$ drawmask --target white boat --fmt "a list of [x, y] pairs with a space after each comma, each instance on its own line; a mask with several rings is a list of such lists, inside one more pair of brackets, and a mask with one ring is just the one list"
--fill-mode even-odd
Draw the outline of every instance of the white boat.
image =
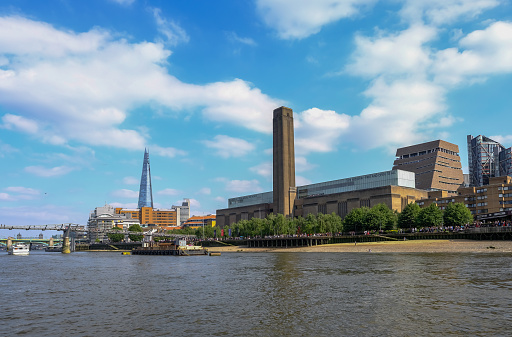
[[21, 243], [17, 243], [17, 244], [12, 245], [8, 252], [9, 255], [29, 255], [30, 248], [29, 245]]

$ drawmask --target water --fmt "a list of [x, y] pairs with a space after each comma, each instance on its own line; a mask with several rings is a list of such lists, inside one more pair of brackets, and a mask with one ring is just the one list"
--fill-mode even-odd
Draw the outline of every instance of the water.
[[78, 252], [70, 254], [33, 252], [28, 256], [0, 255], [0, 321], [1, 331], [10, 335], [43, 336], [353, 336], [512, 336], [512, 255], [502, 254], [325, 253], [223, 253], [221, 257], [124, 256], [119, 253]]

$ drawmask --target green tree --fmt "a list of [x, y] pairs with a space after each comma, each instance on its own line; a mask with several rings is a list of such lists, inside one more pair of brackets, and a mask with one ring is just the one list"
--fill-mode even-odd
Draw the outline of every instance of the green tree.
[[[142, 233], [143, 231], [139, 224], [134, 224], [129, 227], [128, 231], [133, 232], [140, 232]], [[131, 241], [142, 241], [143, 237], [143, 235], [138, 235], [130, 234], [129, 237]]]
[[423, 227], [438, 226], [442, 224], [443, 220], [443, 216], [442, 212], [435, 203], [433, 203], [427, 207], [421, 209], [418, 215], [416, 223], [418, 227]]
[[[124, 238], [124, 234], [120, 233], [108, 233], [107, 235], [110, 241], [113, 242], [121, 242]], [[113, 227], [112, 230], [117, 231], [121, 231], [121, 229], [117, 227]]]
[[444, 224], [447, 226], [459, 226], [473, 222], [473, 217], [469, 209], [462, 203], [449, 203], [444, 211], [443, 216]]
[[386, 205], [381, 203], [374, 206], [367, 212], [364, 223], [363, 228], [366, 230], [390, 230], [394, 228], [396, 223], [396, 214]]
[[399, 228], [411, 228], [416, 224], [416, 220], [419, 214], [421, 209], [420, 206], [416, 203], [412, 202], [407, 205], [398, 216], [397, 224]]
[[355, 208], [350, 211], [346, 216], [343, 221], [344, 231], [354, 231], [356, 232], [365, 230], [364, 227], [366, 227], [366, 216], [369, 211], [369, 207], [363, 207], [359, 208]]

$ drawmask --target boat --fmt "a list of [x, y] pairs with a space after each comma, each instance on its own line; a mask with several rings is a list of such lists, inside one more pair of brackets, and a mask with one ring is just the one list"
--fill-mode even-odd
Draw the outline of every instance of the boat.
[[8, 254], [11, 255], [29, 255], [30, 247], [29, 245], [21, 243], [17, 243], [17, 244], [12, 245], [8, 251]]
[[178, 239], [173, 242], [158, 242], [144, 243], [143, 246], [132, 250], [132, 255], [165, 255], [184, 256], [205, 255], [209, 254], [207, 250], [201, 246], [187, 245], [187, 241], [182, 239]]

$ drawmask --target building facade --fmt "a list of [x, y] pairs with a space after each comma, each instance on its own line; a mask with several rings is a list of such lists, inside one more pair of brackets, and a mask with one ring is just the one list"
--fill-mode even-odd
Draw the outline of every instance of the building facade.
[[460, 187], [456, 196], [449, 196], [445, 193], [441, 192], [430, 192], [427, 199], [416, 201], [420, 207], [427, 207], [434, 203], [443, 211], [449, 203], [463, 203], [471, 212], [476, 220], [483, 221], [512, 220], [512, 177], [506, 176], [489, 178], [489, 184], [482, 186]]
[[108, 240], [107, 234], [104, 231], [117, 227], [126, 231], [131, 225], [140, 224], [139, 219], [131, 217], [131, 214], [121, 214], [117, 213], [115, 208], [107, 204], [103, 206], [95, 208], [95, 210], [91, 212], [88, 221], [88, 230], [89, 236], [88, 238], [90, 242], [94, 242], [97, 240], [104, 241]]
[[193, 216], [188, 219], [183, 224], [183, 228], [187, 227], [195, 229], [203, 227], [203, 226], [208, 227], [215, 227], [216, 225], [216, 216], [214, 215], [208, 214], [210, 215], [200, 216]]
[[397, 169], [409, 171], [415, 173], [415, 188], [431, 191], [445, 191], [452, 195], [456, 195], [458, 187], [464, 184], [464, 180], [459, 153], [459, 149], [457, 145], [441, 140], [437, 140], [429, 142], [405, 147], [397, 149], [396, 154], [396, 158], [393, 165], [393, 169]]
[[[365, 206], [372, 207], [380, 203], [386, 204], [389, 208], [400, 212], [407, 204], [428, 197], [428, 191], [415, 189], [415, 174], [412, 172], [397, 170], [382, 172], [297, 187], [296, 199], [294, 199], [292, 216], [297, 217], [305, 217], [310, 213], [316, 214], [320, 213], [327, 214], [334, 213], [342, 217], [346, 216], [352, 209]], [[275, 212], [271, 191], [257, 194], [228, 199], [228, 208], [217, 210], [217, 223], [219, 227], [230, 225], [241, 220], [248, 220], [252, 218], [263, 218], [270, 214]]]
[[470, 180], [470, 186], [481, 186], [489, 184], [490, 178], [511, 175], [512, 173], [512, 169], [511, 148], [506, 148], [498, 142], [493, 140], [488, 137], [481, 135], [474, 137], [468, 134], [467, 138], [469, 174]]

